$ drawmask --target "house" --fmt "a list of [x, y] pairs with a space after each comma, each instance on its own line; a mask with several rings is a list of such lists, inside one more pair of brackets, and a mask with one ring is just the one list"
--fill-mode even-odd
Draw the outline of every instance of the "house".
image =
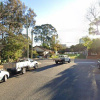
[[46, 49], [40, 46], [36, 46], [32, 49], [35, 50], [36, 50], [36, 51], [39, 55], [40, 56], [46, 57], [47, 58], [48, 57], [50, 52], [52, 51], [47, 49]]

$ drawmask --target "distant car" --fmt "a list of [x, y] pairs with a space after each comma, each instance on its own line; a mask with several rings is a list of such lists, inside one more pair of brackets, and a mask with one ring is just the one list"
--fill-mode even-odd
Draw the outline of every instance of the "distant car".
[[38, 58], [44, 58], [42, 56], [38, 56]]
[[100, 70], [100, 60], [99, 58], [97, 65], [97, 66]]
[[56, 64], [58, 64], [58, 62], [62, 63], [63, 64], [66, 62], [70, 63], [71, 61], [70, 57], [67, 56], [69, 55], [59, 55], [59, 58], [54, 59]]
[[9, 72], [8, 72], [4, 70], [0, 70], [0, 81], [2, 81], [6, 82], [9, 77]]

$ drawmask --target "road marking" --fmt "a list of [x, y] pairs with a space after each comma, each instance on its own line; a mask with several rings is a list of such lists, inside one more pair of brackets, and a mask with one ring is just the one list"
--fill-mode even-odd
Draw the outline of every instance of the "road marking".
[[94, 62], [75, 62], [78, 63], [96, 63]]
[[91, 65], [91, 67], [95, 67], [97, 66]]

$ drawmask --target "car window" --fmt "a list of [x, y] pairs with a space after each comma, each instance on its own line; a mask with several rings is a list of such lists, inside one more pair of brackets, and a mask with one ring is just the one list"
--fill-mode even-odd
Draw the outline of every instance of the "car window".
[[20, 60], [18, 61], [21, 62], [26, 61], [22, 59]]

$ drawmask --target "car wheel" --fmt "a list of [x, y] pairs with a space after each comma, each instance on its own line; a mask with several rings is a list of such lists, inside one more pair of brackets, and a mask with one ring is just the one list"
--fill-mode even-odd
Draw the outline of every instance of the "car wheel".
[[100, 69], [100, 65], [99, 64], [97, 65], [98, 69]]
[[56, 64], [58, 64], [58, 61], [55, 61]]
[[70, 62], [70, 58], [68, 62], [69, 64]]
[[26, 72], [26, 68], [22, 68], [22, 74], [25, 74]]
[[38, 64], [35, 64], [34, 68], [36, 68], [34, 69], [38, 68]]
[[3, 79], [4, 82], [6, 82], [8, 78], [6, 74]]

